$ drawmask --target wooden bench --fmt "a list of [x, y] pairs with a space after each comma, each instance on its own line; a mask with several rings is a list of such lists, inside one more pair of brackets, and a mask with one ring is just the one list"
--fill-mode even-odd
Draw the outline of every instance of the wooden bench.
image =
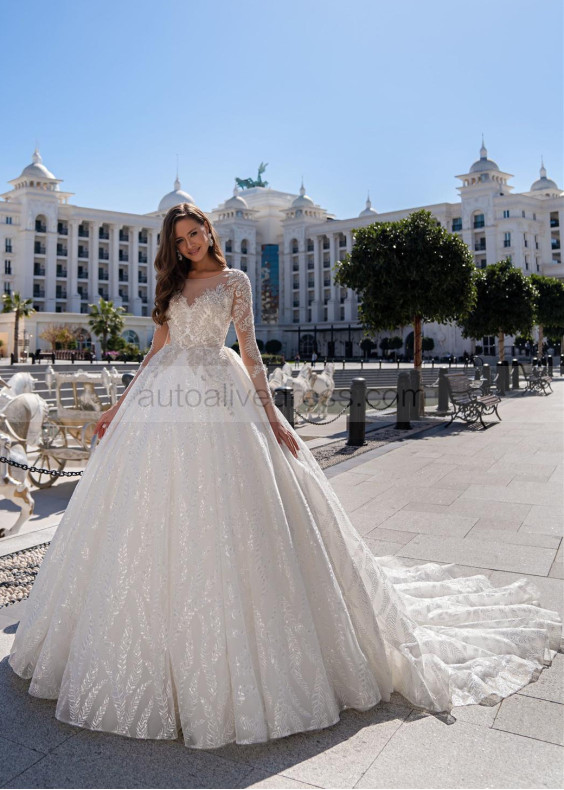
[[497, 408], [502, 399], [497, 395], [488, 393], [480, 395], [470, 379], [463, 373], [446, 373], [445, 378], [447, 383], [450, 399], [453, 405], [453, 410], [450, 421], [445, 427], [449, 427], [458, 416], [468, 424], [472, 424], [479, 420], [483, 427], [487, 427], [483, 420], [483, 415], [487, 416], [495, 412], [497, 418], [501, 421]]
[[545, 370], [533, 365], [520, 363], [520, 367], [526, 384], [524, 392], [538, 392], [547, 395], [552, 392], [551, 384], [552, 378]]

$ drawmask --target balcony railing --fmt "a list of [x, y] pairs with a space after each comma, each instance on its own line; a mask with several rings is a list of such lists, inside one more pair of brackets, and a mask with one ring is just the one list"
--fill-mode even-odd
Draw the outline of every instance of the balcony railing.
[[67, 277], [67, 269], [64, 269], [60, 267], [57, 267], [56, 272], [56, 276], [59, 277]]
[[79, 226], [78, 231], [78, 236], [81, 238], [89, 238], [89, 229], [81, 226]]
[[486, 250], [486, 242], [485, 240], [481, 240], [477, 242], [476, 242], [474, 246], [474, 250], [477, 251], [482, 251]]
[[101, 281], [109, 281], [109, 275], [108, 273], [103, 271], [99, 271], [98, 278]]
[[36, 266], [34, 266], [34, 276], [45, 276], [46, 271], [44, 267]]
[[68, 249], [63, 247], [59, 245], [57, 245], [57, 256], [62, 257], [67, 257], [68, 255]]
[[554, 250], [559, 250], [561, 246], [559, 240], [552, 239], [551, 242], [551, 249]]
[[138, 239], [139, 243], [143, 244], [147, 244], [148, 242], [148, 236], [140, 233]]
[[109, 297], [109, 296], [108, 292], [99, 291], [98, 295], [104, 299], [104, 300], [108, 301]]
[[57, 230], [58, 234], [59, 235], [63, 236], [67, 236], [68, 234], [68, 227], [59, 225]]
[[148, 299], [145, 295], [144, 297], [140, 297], [143, 304], [147, 304]]
[[511, 240], [509, 239], [505, 239], [504, 242], [504, 247], [507, 248], [511, 247]]
[[101, 249], [100, 249], [98, 254], [99, 260], [109, 260], [109, 254], [108, 252]]
[[119, 251], [119, 261], [126, 262], [129, 260], [129, 256], [128, 253]]
[[98, 235], [99, 239], [104, 240], [109, 240], [109, 232], [104, 230], [100, 229]]
[[13, 252], [13, 248], [11, 244], [7, 243], [5, 245], [5, 252], [7, 253], [11, 253]]
[[34, 289], [33, 293], [33, 297], [36, 298], [44, 298], [45, 296], [45, 292], [44, 290]]
[[308, 280], [307, 287], [309, 288], [313, 288], [314, 286], [314, 280]]
[[346, 247], [346, 238], [341, 238], [339, 241], [339, 247], [341, 248]]
[[481, 219], [482, 220], [474, 220], [473, 224], [473, 228], [476, 229], [485, 227], [485, 220]]
[[88, 271], [80, 268], [78, 268], [77, 275], [78, 279], [88, 279]]
[[122, 274], [120, 273], [118, 278], [119, 280], [119, 282], [128, 282], [128, 275], [126, 274]]
[[47, 229], [45, 225], [39, 222], [35, 222], [35, 232], [38, 233], [46, 233]]
[[147, 263], [148, 261], [148, 259], [146, 255], [142, 255], [140, 252], [138, 259], [139, 263]]
[[125, 232], [121, 231], [119, 233], [119, 241], [122, 242], [128, 242], [129, 240], [129, 234]]
[[299, 300], [294, 300], [293, 302], [293, 306], [294, 308], [298, 308], [300, 305], [300, 304]]
[[65, 291], [56, 290], [56, 299], [66, 299], [67, 297], [67, 292]]
[[[35, 243], [34, 249], [34, 253], [37, 254], [45, 255], [46, 251], [46, 247], [44, 245], [36, 244]], [[5, 250], [11, 252], [11, 248], [10, 250]]]
[[80, 247], [78, 249], [78, 258], [87, 258], [89, 257], [89, 253], [88, 249], [87, 249]]
[[138, 276], [138, 282], [141, 283], [147, 283], [148, 279], [146, 275], [143, 275], [139, 273]]
[[550, 226], [551, 228], [555, 228], [559, 227], [559, 219], [551, 218], [550, 221]]
[[78, 289], [77, 292], [81, 301], [88, 301], [88, 294]]

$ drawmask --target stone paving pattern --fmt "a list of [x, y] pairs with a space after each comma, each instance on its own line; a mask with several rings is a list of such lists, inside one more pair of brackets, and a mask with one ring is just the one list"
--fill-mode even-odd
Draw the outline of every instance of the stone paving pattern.
[[[0, 787], [194, 788], [245, 787], [295, 788], [326, 787], [351, 788], [497, 788], [562, 787], [564, 776], [564, 657], [561, 653], [537, 681], [494, 707], [472, 706], [454, 709], [452, 716], [433, 716], [415, 710], [399, 695], [367, 712], [345, 711], [333, 727], [252, 746], [229, 745], [212, 751], [190, 750], [178, 741], [142, 741], [75, 728], [54, 719], [55, 701], [32, 698], [27, 692], [29, 682], [19, 679], [6, 663], [9, 650], [25, 601], [0, 610]], [[500, 411], [503, 421], [484, 431], [454, 425], [447, 430], [440, 426], [404, 442], [388, 444], [326, 470], [353, 522], [376, 555], [395, 554], [414, 564], [424, 561], [456, 563], [462, 576], [475, 572], [487, 575], [497, 587], [526, 575], [540, 588], [542, 605], [564, 614], [564, 564], [562, 548], [564, 517], [563, 430], [564, 380], [556, 379], [551, 397], [517, 394], [504, 400]], [[41, 497], [42, 513], [27, 525], [22, 535], [0, 542], [0, 554], [50, 539], [74, 485], [64, 481]], [[8, 505], [0, 514], [0, 523], [13, 516]]]

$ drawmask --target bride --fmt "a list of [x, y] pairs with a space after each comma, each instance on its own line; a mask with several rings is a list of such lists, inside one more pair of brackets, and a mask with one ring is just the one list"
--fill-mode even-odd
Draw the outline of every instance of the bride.
[[[432, 564], [404, 568], [393, 557], [375, 558], [352, 524], [309, 449], [274, 406], [255, 338], [251, 286], [246, 273], [228, 268], [209, 218], [193, 205], [180, 204], [166, 214], [156, 261], [157, 281], [153, 319], [157, 325], [151, 349], [118, 404], [102, 415], [95, 429], [101, 440], [74, 492], [42, 564], [16, 634], [8, 663], [19, 676], [30, 679], [29, 694], [56, 700], [56, 718], [73, 725], [137, 738], [176, 739], [181, 731], [185, 746], [207, 750], [231, 742], [254, 743], [333, 725], [344, 708], [367, 710], [397, 691], [414, 705], [437, 713], [465, 704], [493, 704], [534, 680], [560, 647], [561, 627], [558, 614], [540, 608], [537, 591], [525, 580], [497, 589], [483, 576], [452, 578], [451, 567]], [[232, 320], [238, 337], [240, 355], [223, 345]]]

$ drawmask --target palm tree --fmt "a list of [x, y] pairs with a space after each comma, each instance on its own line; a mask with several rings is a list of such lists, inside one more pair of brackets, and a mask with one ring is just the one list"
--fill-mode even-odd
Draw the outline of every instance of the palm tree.
[[112, 300], [107, 301], [100, 297], [99, 305], [89, 304], [90, 312], [89, 324], [95, 334], [101, 339], [102, 353], [104, 354], [107, 349], [108, 337], [119, 335], [122, 331], [125, 323], [122, 314], [126, 310], [122, 307], [114, 307]]
[[21, 317], [27, 317], [36, 311], [33, 307], [31, 298], [23, 299], [19, 292], [1, 294], [4, 305], [2, 312], [6, 313], [15, 312], [14, 333], [14, 362], [19, 362], [19, 323]]

